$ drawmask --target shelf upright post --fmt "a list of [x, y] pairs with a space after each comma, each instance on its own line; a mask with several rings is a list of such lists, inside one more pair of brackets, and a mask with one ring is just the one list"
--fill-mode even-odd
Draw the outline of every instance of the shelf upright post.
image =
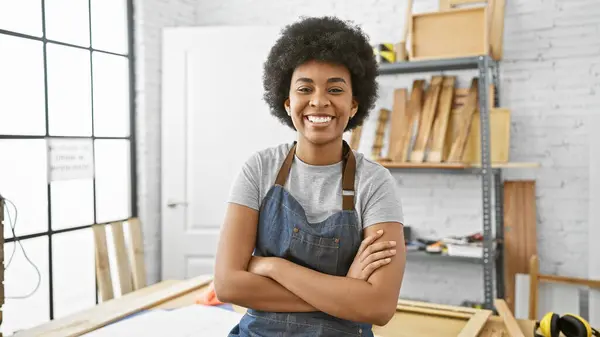
[[491, 194], [493, 172], [492, 172], [490, 156], [489, 108], [487, 100], [489, 89], [489, 79], [488, 74], [490, 62], [488, 56], [480, 56], [478, 60], [478, 69], [479, 73], [478, 88], [478, 98], [480, 115], [481, 155], [482, 202], [483, 218], [483, 235], [484, 239], [483, 246], [484, 305], [485, 309], [493, 309], [493, 298], [494, 294], [493, 289], [493, 274], [495, 263], [495, 256], [493, 248], [491, 208], [492, 195]]
[[[496, 297], [501, 298], [505, 298], [504, 271], [504, 212], [503, 205], [504, 201], [502, 169], [494, 169], [494, 176], [495, 210], [495, 231], [496, 247], [494, 253], [495, 253], [496, 291]], [[499, 62], [494, 60], [492, 64], [492, 80], [494, 87], [494, 102], [493, 106], [497, 107], [501, 106], [501, 98], [500, 93], [501, 89], [500, 78]]]
[[495, 211], [496, 215], [495, 220], [496, 231], [495, 229], [496, 245], [495, 255], [496, 287], [496, 298], [505, 298], [504, 287], [504, 229], [503, 206], [504, 199], [503, 190], [502, 169], [494, 169]]

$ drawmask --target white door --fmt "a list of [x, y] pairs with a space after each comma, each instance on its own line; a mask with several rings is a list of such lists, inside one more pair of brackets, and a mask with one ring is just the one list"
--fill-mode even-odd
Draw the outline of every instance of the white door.
[[224, 218], [226, 202], [232, 181], [246, 159], [255, 151], [276, 144], [295, 140], [295, 133], [282, 125], [270, 114], [267, 106], [262, 99], [262, 67], [271, 46], [277, 38], [280, 27], [192, 27], [166, 29], [163, 34], [162, 125], [162, 279], [180, 279], [213, 272], [214, 260], [220, 227]]

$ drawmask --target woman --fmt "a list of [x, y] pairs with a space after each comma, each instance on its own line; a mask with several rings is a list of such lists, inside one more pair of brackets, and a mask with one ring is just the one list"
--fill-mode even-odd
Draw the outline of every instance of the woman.
[[248, 159], [233, 186], [217, 252], [215, 275], [215, 291], [221, 301], [240, 305], [249, 309], [238, 325], [232, 328], [230, 336], [372, 336], [371, 324], [385, 325], [394, 315], [405, 266], [402, 208], [395, 181], [387, 169], [352, 150], [343, 139], [343, 133], [361, 125], [374, 105], [377, 94], [377, 66], [368, 39], [360, 29], [338, 19], [326, 17], [304, 19], [285, 28], [270, 52], [264, 68], [265, 99], [274, 115], [285, 125], [297, 131], [297, 140], [258, 151]]

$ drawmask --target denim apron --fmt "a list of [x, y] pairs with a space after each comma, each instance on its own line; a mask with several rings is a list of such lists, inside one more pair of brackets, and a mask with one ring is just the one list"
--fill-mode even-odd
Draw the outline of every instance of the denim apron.
[[[273, 256], [280, 257], [314, 270], [331, 275], [346, 276], [362, 240], [362, 230], [359, 226], [358, 216], [354, 206], [354, 186], [356, 167], [356, 162], [353, 152], [344, 140], [343, 145], [342, 192], [342, 210], [317, 223], [310, 223], [302, 206], [284, 187], [295, 156], [296, 144], [295, 141], [280, 169], [275, 182], [266, 195], [260, 208], [256, 245], [254, 254], [258, 256]], [[322, 337], [347, 336], [373, 337], [371, 324], [360, 323], [338, 318], [322, 312], [270, 312], [248, 309], [239, 323], [230, 332], [229, 337], [294, 337], [317, 336]]]

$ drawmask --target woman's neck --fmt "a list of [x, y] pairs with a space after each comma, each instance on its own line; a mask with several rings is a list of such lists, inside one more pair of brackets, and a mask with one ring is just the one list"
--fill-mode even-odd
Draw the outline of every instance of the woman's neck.
[[342, 160], [342, 155], [343, 137], [323, 144], [315, 144], [302, 137], [300, 137], [297, 143], [296, 156], [305, 163], [312, 165], [329, 165], [337, 163]]

